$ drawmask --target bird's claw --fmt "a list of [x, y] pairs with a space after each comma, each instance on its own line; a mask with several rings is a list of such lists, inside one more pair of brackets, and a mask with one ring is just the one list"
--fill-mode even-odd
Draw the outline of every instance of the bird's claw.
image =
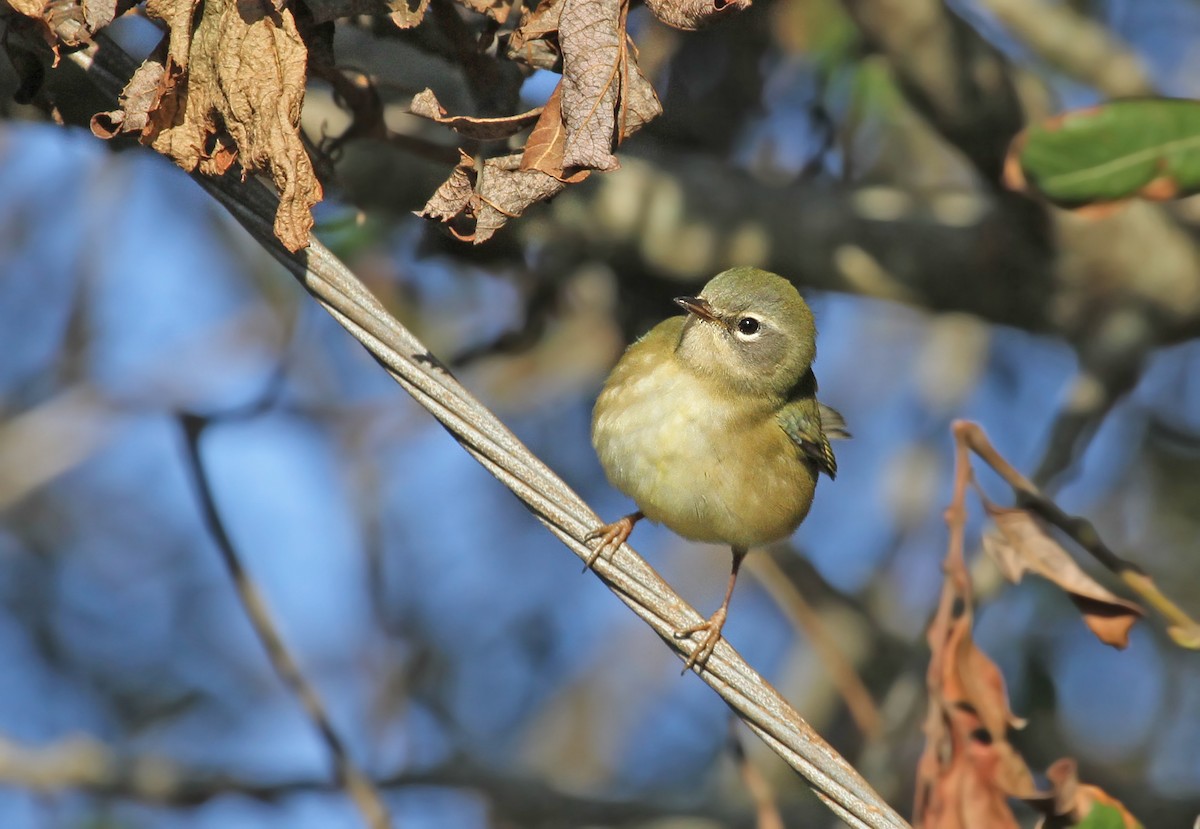
[[727, 608], [721, 607], [709, 619], [702, 623], [675, 631], [674, 638], [678, 640], [685, 639], [702, 632], [705, 634], [703, 638], [687, 658], [681, 673], [686, 673], [696, 667], [702, 672], [721, 638], [723, 626], [727, 616]]
[[624, 544], [636, 523], [642, 516], [641, 512], [636, 512], [604, 525], [588, 533], [583, 539], [586, 543], [600, 538], [600, 542], [592, 551], [584, 565], [584, 572], [592, 568], [595, 563], [605, 551], [610, 549], [614, 551]]

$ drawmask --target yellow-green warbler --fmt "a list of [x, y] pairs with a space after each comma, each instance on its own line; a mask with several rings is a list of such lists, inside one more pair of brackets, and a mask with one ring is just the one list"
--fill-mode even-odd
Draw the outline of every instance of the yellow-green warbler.
[[592, 441], [610, 482], [635, 501], [639, 510], [590, 534], [600, 541], [588, 562], [623, 543], [638, 520], [647, 517], [692, 540], [730, 544], [734, 563], [723, 603], [705, 623], [675, 632], [678, 639], [704, 633], [684, 667], [704, 666], [720, 638], [741, 563], [749, 548], [788, 537], [808, 514], [820, 471], [834, 479], [838, 467], [828, 439], [849, 437], [841, 415], [816, 400], [817, 385], [812, 369], [816, 332], [812, 312], [790, 281], [759, 269], [742, 267], [725, 271], [711, 280], [698, 296], [676, 298], [687, 314], [666, 319], [629, 347], [611, 373], [594, 407]]

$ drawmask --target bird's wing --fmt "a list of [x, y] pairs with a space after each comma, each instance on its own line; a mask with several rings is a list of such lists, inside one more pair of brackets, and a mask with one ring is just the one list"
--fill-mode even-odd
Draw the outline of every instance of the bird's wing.
[[818, 401], [818, 406], [822, 430], [827, 439], [850, 439], [852, 436], [847, 427], [843, 416], [836, 410]]
[[829, 438], [846, 438], [850, 436], [842, 416], [831, 408], [819, 403], [813, 398], [789, 401], [777, 415], [780, 425], [804, 455], [815, 463], [818, 469], [834, 479], [837, 473], [836, 459]]

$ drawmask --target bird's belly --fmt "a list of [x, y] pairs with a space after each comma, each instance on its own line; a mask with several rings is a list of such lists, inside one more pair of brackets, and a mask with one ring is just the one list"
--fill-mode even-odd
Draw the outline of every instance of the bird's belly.
[[[749, 547], [768, 543], [790, 535], [809, 511], [815, 485], [815, 475], [771, 415], [748, 419], [744, 407], [707, 405], [679, 406], [676, 400], [706, 400], [706, 395], [667, 387], [660, 381], [625, 384], [604, 394], [621, 393], [621, 405], [600, 407], [604, 413], [596, 418], [593, 438], [599, 456], [612, 483], [632, 498], [647, 517], [690, 539]], [[639, 393], [650, 388], [656, 393]]]

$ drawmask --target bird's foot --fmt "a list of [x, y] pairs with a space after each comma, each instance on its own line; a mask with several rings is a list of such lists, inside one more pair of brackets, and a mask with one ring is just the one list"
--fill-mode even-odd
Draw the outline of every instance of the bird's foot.
[[704, 633], [703, 637], [699, 644], [695, 647], [685, 662], [682, 673], [686, 673], [694, 667], [698, 667], [701, 673], [721, 638], [722, 629], [727, 617], [727, 607], [723, 605], [705, 622], [686, 628], [678, 630], [674, 633], [674, 638], [679, 639], [688, 638], [698, 633]]
[[596, 546], [585, 563], [584, 568], [585, 572], [590, 569], [603, 553], [607, 550], [616, 550], [627, 540], [635, 524], [644, 517], [641, 512], [637, 511], [621, 518], [616, 521], [606, 524], [587, 534], [584, 538], [585, 543], [600, 538], [600, 543]]

